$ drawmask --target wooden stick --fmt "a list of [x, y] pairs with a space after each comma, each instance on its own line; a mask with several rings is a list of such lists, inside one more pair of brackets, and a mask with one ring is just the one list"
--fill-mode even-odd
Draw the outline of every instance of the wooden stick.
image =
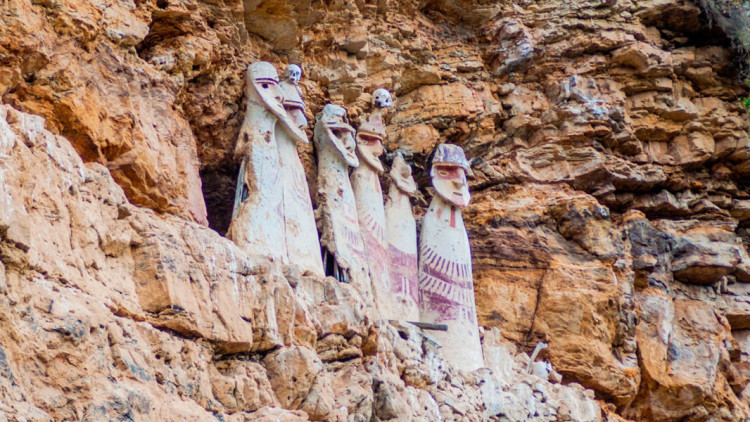
[[406, 321], [422, 329], [428, 330], [441, 331], [448, 331], [448, 326], [445, 324], [436, 324], [432, 323], [420, 322]]

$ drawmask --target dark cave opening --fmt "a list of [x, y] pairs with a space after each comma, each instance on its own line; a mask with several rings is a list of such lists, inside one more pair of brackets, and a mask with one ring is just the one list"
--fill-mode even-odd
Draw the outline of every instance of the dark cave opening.
[[208, 216], [209, 227], [224, 236], [228, 230], [231, 220], [236, 187], [236, 181], [238, 169], [237, 166], [228, 166], [206, 169], [200, 171], [200, 175], [202, 182], [202, 189]]

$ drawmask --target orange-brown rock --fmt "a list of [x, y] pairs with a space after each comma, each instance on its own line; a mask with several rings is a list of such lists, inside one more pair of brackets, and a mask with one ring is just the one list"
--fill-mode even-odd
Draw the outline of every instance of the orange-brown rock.
[[[105, 164], [133, 203], [184, 216], [200, 223], [206, 223], [206, 209], [201, 195], [195, 137], [184, 114], [176, 113], [178, 86], [170, 77], [139, 57], [136, 53], [153, 39], [157, 22], [149, 11], [132, 3], [109, 2], [93, 4], [81, 4], [71, 1], [37, 3], [19, 1], [4, 5], [1, 52], [9, 61], [3, 66], [0, 90], [3, 100], [29, 112], [45, 117], [49, 129], [68, 138], [85, 161]], [[206, 58], [193, 60], [192, 67], [197, 68], [208, 63]]]
[[[130, 204], [106, 168], [96, 163], [84, 164], [69, 141], [44, 129], [44, 119], [1, 105], [0, 114], [3, 154], [0, 300], [3, 310], [0, 339], [1, 401], [4, 414], [16, 419], [65, 420], [73, 418], [151, 420], [202, 420], [215, 417], [240, 421], [267, 420], [308, 420], [393, 419], [431, 421], [437, 418], [483, 420], [492, 399], [479, 389], [486, 382], [498, 382], [492, 369], [469, 375], [448, 367], [440, 357], [439, 346], [411, 324], [372, 324], [360, 296], [352, 287], [330, 278], [300, 277], [298, 273], [272, 274], [267, 260], [249, 255], [205, 226], [177, 217], [157, 216], [153, 211]], [[561, 400], [545, 406], [552, 415], [582, 406], [590, 411], [574, 411], [573, 416], [592, 421], [600, 420], [600, 407], [588, 396], [566, 396], [566, 387], [555, 393]], [[492, 407], [492, 415], [508, 412], [520, 403], [544, 403], [548, 398], [528, 393], [522, 401], [509, 401], [506, 408]], [[472, 406], [458, 405], [470, 396]], [[514, 359], [515, 351], [504, 358]]]
[[[9, 0], [0, 5], [0, 328], [0, 409], [10, 420], [208, 420], [492, 420], [739, 420], [750, 417], [750, 260], [747, 247], [750, 242], [750, 144], [747, 115], [737, 98], [747, 97], [729, 36], [691, 0], [502, 2], [473, 0], [282, 3], [276, 0], [209, 2], [166, 0], [83, 3], [73, 0]], [[368, 111], [372, 91], [383, 86], [394, 92], [394, 107], [388, 118], [388, 149], [405, 148], [420, 189], [414, 197], [415, 214], [420, 217], [432, 194], [423, 161], [439, 141], [460, 144], [474, 161], [473, 204], [463, 213], [472, 243], [477, 301], [489, 370], [464, 375], [443, 364], [437, 343], [410, 325], [374, 323], [355, 289], [328, 279], [271, 273], [263, 260], [244, 254], [222, 235], [228, 226], [237, 168], [231, 157], [244, 110], [244, 70], [256, 60], [301, 64], [309, 121], [328, 101], [346, 106], [353, 121]], [[539, 355], [563, 375], [563, 386], [525, 373], [528, 355], [539, 340], [550, 345]], [[300, 150], [311, 181], [317, 180], [313, 147]]]

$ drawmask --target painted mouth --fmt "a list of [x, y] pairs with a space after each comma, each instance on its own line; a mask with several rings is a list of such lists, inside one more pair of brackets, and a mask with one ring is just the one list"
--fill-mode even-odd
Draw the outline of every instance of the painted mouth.
[[373, 142], [378, 142], [382, 143], [382, 137], [379, 135], [371, 132], [365, 131], [360, 131], [357, 135], [362, 141]]
[[304, 103], [296, 101], [290, 100], [285, 100], [284, 102], [284, 106], [294, 109], [298, 109], [299, 110], [304, 111], [305, 107]]

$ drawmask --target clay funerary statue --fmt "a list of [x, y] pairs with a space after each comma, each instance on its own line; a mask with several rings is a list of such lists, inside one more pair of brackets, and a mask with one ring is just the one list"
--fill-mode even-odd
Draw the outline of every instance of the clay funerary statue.
[[[317, 248], [317, 238], [307, 186], [295, 147], [297, 142], [309, 142], [304, 132], [304, 104], [295, 86], [289, 90], [288, 113], [284, 106], [284, 91], [280, 85], [278, 75], [274, 67], [268, 62], [257, 62], [249, 66], [247, 73], [246, 90], [247, 108], [235, 149], [235, 155], [241, 162], [238, 178], [232, 219], [227, 236], [250, 254], [264, 256], [277, 263], [289, 264], [289, 245], [296, 263], [302, 263], [305, 270], [322, 273], [322, 264], [315, 262], [316, 252], [310, 259], [308, 250]], [[292, 218], [296, 224], [287, 224]]]
[[[311, 198], [304, 169], [297, 151], [298, 138], [286, 131], [280, 131], [277, 135], [281, 174], [283, 201], [283, 212], [285, 224], [285, 234], [287, 249], [290, 265], [297, 267], [302, 274], [316, 275], [321, 277], [325, 275], [323, 270], [320, 247]], [[305, 116], [305, 104], [302, 98], [302, 93], [297, 85], [301, 76], [301, 70], [299, 66], [292, 64], [287, 67], [281, 85], [284, 97], [283, 104], [290, 119], [304, 136], [303, 143], [310, 143], [304, 132], [308, 122]]]
[[318, 184], [316, 217], [320, 234], [326, 272], [342, 282], [351, 282], [370, 306], [372, 302], [366, 257], [358, 220], [356, 203], [349, 175], [349, 167], [359, 167], [359, 161], [355, 153], [356, 145], [353, 128], [348, 124], [345, 108], [328, 103], [317, 116], [314, 137], [318, 159]]
[[411, 168], [405, 161], [400, 151], [394, 159], [390, 172], [391, 183], [385, 206], [390, 284], [391, 288], [389, 297], [392, 302], [391, 313], [383, 316], [384, 318], [411, 321], [419, 321], [418, 292], [417, 239], [416, 224], [409, 197], [416, 192], [417, 186], [412, 176]]
[[435, 332], [435, 337], [440, 341], [445, 359], [458, 369], [474, 370], [484, 366], [479, 336], [474, 294], [470, 246], [460, 210], [469, 203], [470, 197], [467, 180], [473, 174], [461, 148], [455, 145], [440, 144], [434, 153], [430, 173], [435, 194], [422, 222], [419, 252], [419, 294], [420, 316], [423, 322], [448, 325], [448, 332]]
[[383, 141], [386, 136], [384, 123], [381, 116], [378, 112], [381, 106], [373, 96], [373, 105], [375, 112], [362, 118], [356, 136], [357, 147], [356, 149], [360, 164], [350, 175], [356, 201], [357, 213], [365, 251], [375, 304], [382, 316], [391, 314], [392, 301], [388, 267], [388, 254], [386, 232], [386, 221], [382, 190], [379, 178], [384, 169], [379, 157], [383, 154]]

